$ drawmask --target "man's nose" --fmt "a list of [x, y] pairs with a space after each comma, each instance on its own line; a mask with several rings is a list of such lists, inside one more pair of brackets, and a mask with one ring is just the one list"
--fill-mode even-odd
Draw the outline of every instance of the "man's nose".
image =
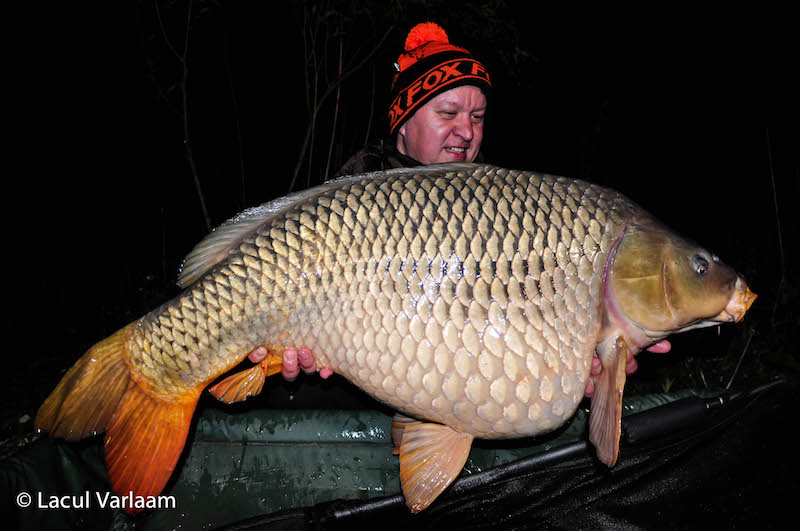
[[474, 125], [469, 115], [459, 115], [453, 131], [456, 136], [467, 142], [471, 141], [474, 135], [474, 131], [473, 129]]

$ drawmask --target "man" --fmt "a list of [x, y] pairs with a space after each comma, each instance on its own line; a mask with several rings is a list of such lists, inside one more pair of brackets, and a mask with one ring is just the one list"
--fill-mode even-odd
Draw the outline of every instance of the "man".
[[491, 81], [483, 65], [465, 49], [451, 44], [444, 30], [434, 23], [423, 23], [412, 28], [405, 41], [404, 51], [396, 61], [388, 112], [389, 138], [366, 146], [347, 161], [336, 176], [401, 167], [407, 167], [444, 162], [472, 162], [478, 159], [483, 136], [483, 127]]
[[[405, 49], [394, 65], [396, 71], [392, 83], [392, 101], [388, 109], [390, 140], [368, 145], [351, 158], [337, 174], [337, 176], [395, 168], [450, 162], [473, 162], [479, 158], [491, 81], [483, 65], [465, 49], [451, 44], [444, 30], [434, 23], [423, 23], [412, 28], [405, 42]], [[312, 373], [317, 370], [312, 352], [306, 348], [284, 350], [282, 372], [285, 379], [293, 381], [301, 371]], [[256, 364], [267, 356], [267, 348], [259, 347], [248, 356]], [[602, 371], [599, 359], [594, 357], [591, 374], [594, 378]], [[669, 344], [665, 341], [650, 348], [657, 352], [669, 351]], [[637, 369], [636, 361], [630, 356], [625, 370], [630, 374]], [[595, 385], [590, 377], [585, 393], [587, 397], [592, 395]], [[322, 378], [328, 378], [332, 373], [331, 369], [324, 368], [319, 371]]]

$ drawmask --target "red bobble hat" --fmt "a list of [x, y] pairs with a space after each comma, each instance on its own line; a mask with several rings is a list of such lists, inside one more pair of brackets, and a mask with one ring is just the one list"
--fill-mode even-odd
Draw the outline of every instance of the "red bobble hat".
[[403, 52], [395, 64], [396, 73], [392, 82], [392, 101], [389, 107], [389, 126], [390, 134], [394, 134], [400, 126], [404, 122], [425, 103], [440, 93], [462, 85], [473, 85], [479, 87], [487, 96], [491, 85], [489, 76], [482, 64], [465, 49], [450, 44], [445, 30], [433, 22], [425, 22], [413, 27], [407, 37]]

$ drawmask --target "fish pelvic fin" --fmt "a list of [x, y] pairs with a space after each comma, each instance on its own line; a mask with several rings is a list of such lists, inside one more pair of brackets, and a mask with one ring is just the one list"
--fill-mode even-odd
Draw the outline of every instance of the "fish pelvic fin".
[[589, 438], [596, 450], [598, 458], [605, 464], [610, 467], [616, 463], [618, 457], [621, 428], [622, 399], [626, 377], [627, 345], [622, 337], [616, 337], [598, 345], [597, 351], [603, 367], [595, 386], [595, 390], [592, 396], [589, 424]]
[[400, 474], [401, 488], [407, 505], [413, 513], [418, 513], [426, 508], [448, 487], [461, 471], [468, 457], [474, 437], [469, 434], [457, 431], [444, 425], [431, 423], [417, 423], [408, 425], [403, 431], [400, 449]]
[[391, 427], [391, 434], [394, 446], [393, 455], [397, 455], [400, 454], [403, 432], [409, 426], [422, 423], [422, 421], [398, 413], [393, 416]]
[[[126, 495], [131, 492], [137, 496], [155, 496], [160, 494], [173, 472], [183, 449], [200, 392], [171, 400], [151, 394], [136, 382], [131, 380], [117, 410], [113, 416], [106, 431], [105, 442], [106, 463], [112, 488], [117, 494]], [[124, 510], [129, 514], [136, 514], [140, 509], [129, 507]]]
[[282, 357], [270, 351], [266, 358], [258, 364], [250, 368], [231, 375], [209, 389], [210, 393], [219, 400], [228, 404], [245, 400], [251, 396], [259, 394], [262, 390], [266, 377], [279, 373], [282, 367]]
[[52, 437], [59, 437], [69, 440], [77, 440], [105, 431], [127, 388], [130, 380], [130, 372], [125, 360], [125, 343], [132, 324], [128, 326], [90, 348], [68, 371], [40, 408], [35, 419], [35, 427], [39, 430], [49, 432]]

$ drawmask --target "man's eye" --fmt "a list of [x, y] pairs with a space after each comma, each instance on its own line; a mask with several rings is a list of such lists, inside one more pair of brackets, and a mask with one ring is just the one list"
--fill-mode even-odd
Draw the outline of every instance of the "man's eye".
[[484, 118], [484, 115], [472, 115], [472, 117], [473, 121], [478, 122], [482, 122]]

